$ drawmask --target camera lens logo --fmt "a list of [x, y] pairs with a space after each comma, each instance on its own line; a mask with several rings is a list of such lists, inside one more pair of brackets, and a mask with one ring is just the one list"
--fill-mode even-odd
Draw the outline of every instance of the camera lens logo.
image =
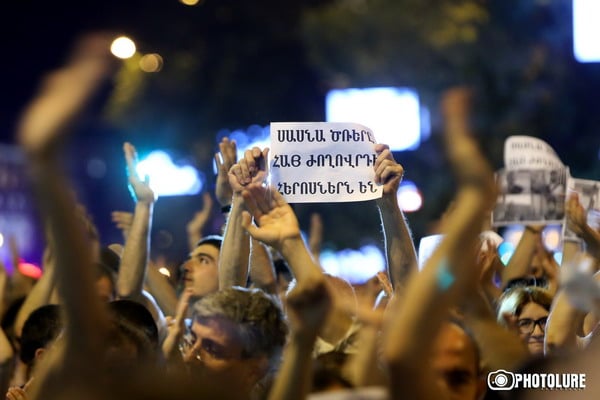
[[515, 383], [514, 374], [505, 370], [500, 369], [496, 371], [489, 373], [487, 379], [488, 387], [493, 390], [510, 390], [514, 387]]

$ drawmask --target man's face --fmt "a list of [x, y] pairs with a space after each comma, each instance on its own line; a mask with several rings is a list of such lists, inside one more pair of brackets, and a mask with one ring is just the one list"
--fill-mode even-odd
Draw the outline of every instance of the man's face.
[[194, 296], [204, 296], [218, 290], [218, 271], [219, 249], [211, 244], [202, 244], [192, 251], [189, 258], [183, 265], [183, 279], [185, 288], [192, 288]]
[[452, 323], [448, 323], [443, 326], [433, 347], [433, 357], [432, 362], [433, 370], [436, 375], [436, 381], [441, 391], [446, 394], [445, 398], [456, 400], [475, 400], [481, 397], [485, 387], [484, 382], [479, 376], [478, 371], [478, 362], [476, 350], [472, 341], [469, 337], [461, 328]]
[[250, 390], [262, 376], [259, 369], [260, 361], [256, 358], [243, 357], [243, 342], [239, 337], [234, 323], [227, 319], [219, 317], [220, 318], [195, 319], [191, 327], [192, 337], [192, 347], [184, 355], [184, 360], [195, 375], [204, 378], [209, 382], [241, 385], [238, 387]]

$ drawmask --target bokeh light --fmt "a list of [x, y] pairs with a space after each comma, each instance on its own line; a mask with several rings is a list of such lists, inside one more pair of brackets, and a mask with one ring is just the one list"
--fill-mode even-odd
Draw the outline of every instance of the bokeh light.
[[150, 53], [152, 54], [147, 54], [142, 57], [139, 62], [140, 69], [145, 72], [151, 73], [158, 72], [162, 69], [163, 63], [163, 58], [159, 54], [155, 53]]
[[125, 36], [120, 36], [113, 41], [110, 48], [112, 54], [117, 57], [122, 59], [126, 59], [131, 58], [135, 54], [136, 50], [136, 46], [134, 42], [129, 38]]
[[338, 276], [352, 283], [364, 283], [379, 272], [385, 270], [385, 258], [380, 249], [373, 245], [365, 245], [358, 250], [348, 249], [335, 252], [330, 250], [323, 251], [320, 256], [320, 263], [324, 270], [331, 275]]
[[418, 211], [422, 207], [423, 203], [423, 199], [421, 194], [414, 182], [408, 180], [404, 180], [401, 184], [398, 190], [397, 195], [398, 202], [403, 212], [407, 212], [408, 213]]
[[150, 182], [150, 186], [158, 196], [194, 195], [199, 193], [202, 189], [203, 183], [196, 169], [190, 165], [176, 165], [168, 154], [163, 151], [157, 150], [152, 152], [138, 163], [136, 170], [141, 179], [148, 175]]

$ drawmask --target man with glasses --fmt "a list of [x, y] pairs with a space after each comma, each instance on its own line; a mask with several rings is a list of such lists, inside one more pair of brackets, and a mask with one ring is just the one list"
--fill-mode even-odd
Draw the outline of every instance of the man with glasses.
[[182, 346], [183, 357], [193, 376], [203, 377], [217, 385], [235, 385], [239, 390], [240, 398], [247, 397], [256, 389], [257, 385], [278, 363], [287, 333], [287, 329], [281, 309], [270, 297], [260, 290], [235, 287], [208, 294], [194, 304], [192, 325]]

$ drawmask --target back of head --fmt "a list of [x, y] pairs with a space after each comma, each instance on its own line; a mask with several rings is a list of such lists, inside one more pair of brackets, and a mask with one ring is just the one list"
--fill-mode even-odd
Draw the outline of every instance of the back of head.
[[152, 317], [143, 306], [130, 301], [125, 302], [119, 301], [110, 303], [110, 319], [105, 346], [105, 360], [108, 372], [117, 376], [121, 373], [143, 365], [153, 365], [158, 359], [158, 335], [155, 327], [150, 327], [150, 322], [154, 324]]
[[141, 304], [131, 300], [121, 299], [109, 303], [109, 308], [114, 319], [126, 321], [138, 328], [141, 332], [145, 334], [153, 347], [158, 348], [159, 336], [156, 324], [150, 312]]
[[234, 323], [237, 329], [236, 335], [242, 340], [244, 356], [251, 358], [265, 355], [272, 363], [276, 361], [285, 343], [287, 331], [287, 326], [281, 309], [272, 299], [261, 290], [257, 289], [247, 289], [239, 287], [233, 287], [210, 294], [197, 301], [194, 306], [194, 319], [202, 321], [214, 318], [225, 318]]
[[45, 305], [33, 311], [25, 322], [22, 328], [20, 358], [26, 365], [31, 366], [34, 362], [37, 350], [44, 348], [58, 336], [62, 330], [63, 324], [61, 317], [61, 308], [57, 305]]

